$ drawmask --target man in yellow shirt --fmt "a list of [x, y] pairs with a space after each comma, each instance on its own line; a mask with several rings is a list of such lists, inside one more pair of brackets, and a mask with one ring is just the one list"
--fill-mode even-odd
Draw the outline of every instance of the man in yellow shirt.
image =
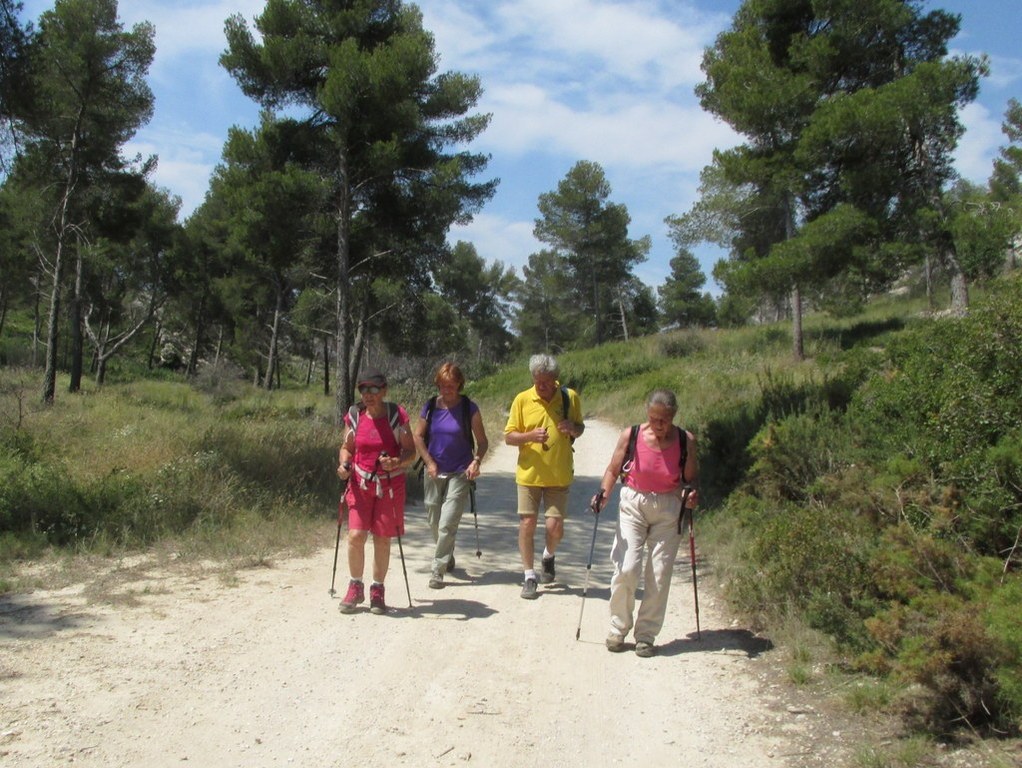
[[[524, 572], [524, 583], [521, 596], [526, 599], [538, 598], [537, 583], [551, 583], [555, 576], [555, 551], [563, 536], [569, 488], [574, 476], [572, 442], [585, 431], [579, 396], [574, 390], [561, 386], [558, 380], [559, 370], [556, 360], [551, 355], [539, 354], [530, 357], [529, 368], [534, 386], [520, 393], [513, 400], [504, 433], [506, 444], [520, 449], [515, 477], [518, 488], [519, 548]], [[534, 567], [534, 537], [541, 504], [545, 515], [545, 547], [542, 559], [542, 572], [538, 577]]]

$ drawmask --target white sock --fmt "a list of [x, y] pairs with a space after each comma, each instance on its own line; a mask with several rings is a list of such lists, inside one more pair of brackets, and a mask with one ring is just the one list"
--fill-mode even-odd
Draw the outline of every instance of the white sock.
[[553, 558], [555, 554], [551, 553], [546, 547], [544, 549], [543, 556], [542, 556], [544, 560]]
[[525, 580], [531, 579], [537, 580], [537, 575], [535, 570], [530, 569], [525, 571], [525, 576], [524, 574]]

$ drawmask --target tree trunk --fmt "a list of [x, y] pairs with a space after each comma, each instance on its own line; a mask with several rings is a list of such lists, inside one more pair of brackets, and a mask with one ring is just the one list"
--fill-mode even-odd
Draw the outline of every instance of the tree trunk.
[[5, 285], [0, 286], [0, 337], [2, 337], [7, 312], [9, 292], [5, 283]]
[[592, 282], [594, 306], [596, 329], [596, 341], [597, 345], [601, 345], [603, 341], [602, 324], [602, 314], [600, 302], [599, 287], [596, 274], [597, 273], [595, 259], [593, 259], [592, 278]]
[[[363, 364], [370, 366], [371, 362], [368, 358], [368, 352], [366, 338], [369, 320], [369, 304], [366, 300], [360, 304], [360, 313], [351, 344], [351, 355], [349, 375], [351, 382], [350, 386], [354, 386], [355, 381], [358, 371], [362, 369]], [[351, 400], [349, 407], [355, 401]], [[353, 392], [349, 397], [354, 398]]]
[[218, 328], [218, 336], [214, 359], [214, 368], [218, 367], [223, 345], [224, 331], [223, 325], [221, 323]]
[[[805, 360], [804, 348], [803, 319], [801, 294], [799, 285], [797, 283], [793, 286], [790, 300], [792, 316], [793, 355], [796, 362]], [[785, 197], [785, 237], [789, 241], [795, 237], [795, 211], [794, 202], [790, 193]]]
[[196, 313], [195, 330], [193, 338], [192, 348], [185, 370], [186, 376], [194, 376], [197, 372], [197, 366], [201, 348], [204, 340], [206, 326], [205, 321], [206, 294], [204, 293], [201, 299]]
[[38, 356], [41, 337], [42, 318], [41, 315], [41, 303], [43, 295], [42, 288], [42, 277], [41, 275], [35, 280], [35, 285], [33, 307], [33, 326], [32, 349], [32, 368], [38, 367]]
[[793, 289], [791, 295], [792, 314], [793, 352], [795, 360], [800, 361], [805, 360], [802, 303], [800, 289], [797, 284]]
[[65, 229], [61, 223], [58, 235], [52, 274], [52, 286], [49, 311], [47, 320], [46, 343], [42, 397], [43, 403], [52, 404], [55, 396], [55, 385], [57, 364], [58, 326], [59, 322], [61, 285], [63, 278], [63, 252]]
[[70, 393], [80, 392], [83, 368], [84, 342], [82, 326], [82, 276], [83, 268], [82, 245], [79, 241], [76, 249], [75, 268], [75, 277], [71, 301], [69, 308], [71, 339], [71, 357], [70, 376], [68, 389]]
[[324, 363], [323, 378], [324, 396], [330, 396], [330, 368], [329, 345], [329, 338], [325, 333], [322, 338], [322, 348]]
[[154, 331], [149, 350], [147, 368], [151, 371], [154, 367], [157, 350], [161, 342], [162, 332], [162, 324], [158, 319], [154, 326]]
[[967, 314], [969, 305], [969, 295], [967, 281], [952, 247], [944, 251], [944, 260], [947, 265], [950, 275], [951, 304], [950, 309], [953, 314], [960, 316]]
[[282, 316], [283, 298], [283, 291], [278, 283], [275, 300], [275, 306], [267, 359], [267, 367], [264, 382], [264, 388], [267, 390], [272, 390], [274, 386], [274, 377], [276, 373], [278, 340], [281, 320]]
[[933, 288], [933, 266], [931, 257], [928, 253], [925, 258], [924, 264], [925, 284], [928, 308], [932, 312], [935, 308], [935, 300]]
[[620, 312], [620, 317], [622, 328], [624, 341], [628, 342], [629, 338], [625, 309], [623, 300], [619, 297], [618, 301]]
[[47, 341], [42, 392], [42, 401], [47, 404], [52, 404], [54, 400], [57, 363], [57, 352], [61, 285], [63, 278], [63, 256], [67, 237], [70, 230], [68, 220], [71, 198], [76, 185], [77, 175], [77, 156], [79, 136], [76, 129], [72, 135], [70, 159], [65, 184], [57, 213], [56, 246], [52, 273], [53, 283], [47, 329]]
[[336, 236], [337, 282], [335, 315], [336, 331], [336, 367], [337, 383], [335, 389], [335, 425], [339, 428], [343, 423], [344, 415], [353, 402], [352, 373], [350, 369], [351, 342], [349, 317], [350, 309], [350, 221], [351, 191], [346, 147], [339, 148], [338, 165], [339, 188], [336, 211]]

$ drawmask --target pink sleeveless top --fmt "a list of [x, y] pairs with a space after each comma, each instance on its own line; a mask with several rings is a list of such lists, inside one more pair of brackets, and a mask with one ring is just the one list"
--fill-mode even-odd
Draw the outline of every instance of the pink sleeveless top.
[[[631, 470], [627, 477], [626, 484], [635, 490], [645, 493], [668, 493], [677, 489], [680, 484], [681, 474], [679, 465], [681, 444], [677, 439], [664, 451], [658, 451], [647, 446], [640, 433], [636, 438], [635, 454]], [[681, 438], [686, 439], [684, 432], [680, 432]]]

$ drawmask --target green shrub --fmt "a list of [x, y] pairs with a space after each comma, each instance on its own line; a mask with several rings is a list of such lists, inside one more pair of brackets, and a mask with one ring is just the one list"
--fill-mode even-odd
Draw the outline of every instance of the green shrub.
[[[998, 704], [1004, 719], [1002, 726], [1017, 733], [1022, 731], [1022, 652], [1022, 576], [1017, 573], [1001, 575], [991, 582], [991, 591], [985, 601], [984, 618], [989, 634], [1004, 650], [1003, 661], [994, 672], [998, 687]], [[995, 567], [1001, 566], [995, 561]]]
[[983, 621], [981, 608], [957, 595], [927, 592], [905, 604], [898, 603], [867, 621], [871, 635], [889, 654], [891, 672], [900, 679], [920, 685], [928, 694], [905, 700], [908, 711], [927, 731], [943, 735], [951, 732], [965, 724], [977, 729], [987, 727], [1002, 728], [1005, 722], [997, 671], [1004, 666], [1018, 663], [1008, 657], [1006, 647], [990, 635]]
[[696, 332], [690, 331], [676, 331], [662, 336], [658, 339], [657, 348], [659, 354], [671, 358], [684, 358], [704, 350], [706, 346], [703, 336]]
[[836, 471], [843, 461], [842, 451], [847, 451], [847, 438], [840, 419], [830, 414], [802, 414], [767, 424], [751, 442], [750, 451], [754, 462], [749, 471], [749, 482], [759, 495], [785, 501], [804, 501], [811, 497], [818, 479]]

